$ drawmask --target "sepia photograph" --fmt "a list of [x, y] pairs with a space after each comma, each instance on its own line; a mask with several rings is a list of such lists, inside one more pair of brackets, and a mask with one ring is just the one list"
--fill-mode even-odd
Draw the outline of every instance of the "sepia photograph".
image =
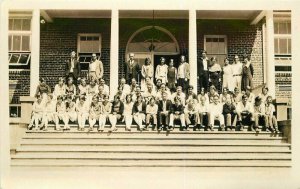
[[35, 1], [31, 0], [3, 0], [1, 6], [1, 121], [1, 189], [48, 188], [199, 188], [300, 188], [296, 172], [297, 147], [293, 140], [299, 136], [292, 125], [297, 115], [293, 114], [297, 99], [292, 97], [297, 87], [292, 67], [296, 65], [298, 42], [294, 34], [299, 31], [298, 24], [294, 22], [295, 17], [300, 18], [299, 13], [295, 14], [299, 1], [267, 1], [260, 4], [256, 1], [207, 1], [193, 0], [185, 2], [177, 0], [160, 2], [125, 0], [58, 1], [54, 0]]

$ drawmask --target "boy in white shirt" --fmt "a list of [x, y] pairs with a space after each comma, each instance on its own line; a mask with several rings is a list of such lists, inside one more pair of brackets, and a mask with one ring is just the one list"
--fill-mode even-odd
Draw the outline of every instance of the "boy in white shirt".
[[[198, 128], [200, 131], [201, 127], [206, 128], [208, 128], [206, 127], [210, 125], [210, 115], [209, 108], [208, 97], [202, 96], [201, 96], [199, 100], [201, 101], [199, 102], [198, 107], [199, 119], [200, 127]], [[208, 122], [206, 126], [204, 124], [204, 119], [207, 118]]]
[[236, 111], [237, 109], [238, 120], [240, 124], [240, 130], [243, 130], [244, 128], [244, 123], [245, 123], [250, 126], [250, 129], [253, 123], [254, 119], [253, 118], [253, 103], [252, 105], [249, 101], [248, 103], [248, 97], [245, 93], [242, 97], [242, 101], [237, 104]]
[[213, 130], [213, 125], [215, 120], [218, 120], [220, 123], [220, 130], [223, 131], [225, 127], [224, 124], [224, 117], [222, 113], [223, 113], [223, 107], [221, 103], [219, 101], [219, 96], [217, 95], [215, 95], [212, 100], [213, 101], [210, 105], [209, 107], [210, 117], [210, 127], [209, 127], [212, 132]]
[[147, 130], [147, 126], [148, 127], [150, 123], [150, 119], [154, 120], [153, 121], [153, 129], [154, 131], [157, 125], [157, 117], [158, 107], [156, 103], [155, 104], [155, 100], [156, 99], [152, 98], [149, 100], [149, 104], [146, 107], [146, 128], [145, 126], [144, 130]]
[[266, 120], [266, 127], [271, 131], [277, 133], [278, 131], [278, 125], [276, 117], [274, 116], [275, 108], [273, 104], [272, 103], [272, 96], [268, 96], [266, 100], [265, 110]]
[[[185, 119], [187, 127], [187, 131], [190, 125], [191, 126], [193, 125], [194, 128], [194, 130], [197, 128], [200, 122], [199, 121], [199, 116], [198, 111], [195, 104], [196, 104], [195, 99], [190, 99], [187, 101], [187, 105], [185, 107], [184, 111], [185, 115]], [[192, 120], [193, 122], [194, 123], [192, 125]]]

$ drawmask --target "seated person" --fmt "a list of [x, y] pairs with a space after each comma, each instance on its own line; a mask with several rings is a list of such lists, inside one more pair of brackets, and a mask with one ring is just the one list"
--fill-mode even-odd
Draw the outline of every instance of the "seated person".
[[[168, 95], [167, 92], [163, 92], [162, 95], [162, 99], [158, 101], [158, 121], [159, 121], [158, 125], [158, 129], [159, 131], [163, 129], [167, 126], [168, 128], [166, 129], [170, 130], [171, 129], [169, 125], [169, 116], [172, 104], [171, 100], [168, 99]], [[164, 85], [163, 83], [162, 85]]]
[[144, 86], [141, 86], [141, 91], [144, 92], [146, 91], [149, 85], [151, 85], [154, 91], [155, 89], [156, 91], [156, 88], [152, 80], [148, 77], [145, 78], [145, 82]]
[[264, 86], [262, 89], [262, 93], [261, 93], [257, 96], [260, 96], [262, 103], [262, 104], [266, 104], [267, 100], [266, 102], [268, 96], [271, 96], [269, 94], [269, 90], [267, 86]]
[[[209, 104], [207, 98], [208, 100], [208, 97], [202, 96], [201, 96], [198, 106], [199, 122], [197, 122], [201, 125], [198, 128], [200, 131], [201, 127], [206, 128], [210, 125], [210, 119]], [[207, 123], [208, 124], [204, 125], [204, 121], [205, 117], [207, 119]]]
[[157, 101], [158, 100], [162, 100], [162, 97], [165, 92], [167, 96], [167, 99], [170, 99], [171, 98], [171, 94], [169, 90], [166, 86], [166, 84], [161, 84], [161, 86], [159, 90], [157, 91], [156, 96]]
[[47, 85], [45, 80], [44, 78], [40, 78], [40, 80], [38, 81], [40, 81], [39, 85], [38, 85], [36, 90], [35, 97], [38, 95], [40, 95], [42, 98], [42, 103], [45, 104], [47, 100], [47, 95], [51, 93], [51, 88]]
[[60, 130], [60, 128], [59, 121], [62, 120], [65, 125], [65, 128], [69, 128], [68, 123], [69, 122], [66, 111], [66, 105], [64, 101], [63, 100], [63, 96], [58, 96], [57, 98], [56, 109], [55, 120], [56, 130]]
[[104, 91], [104, 87], [102, 86], [98, 86], [98, 92], [97, 96], [98, 96], [100, 102], [103, 102], [104, 100], [104, 96], [108, 96], [108, 94]]
[[47, 131], [48, 123], [49, 122], [55, 122], [56, 107], [55, 103], [53, 99], [53, 95], [49, 93], [47, 101], [45, 105], [44, 110], [42, 121], [42, 126], [44, 131]]
[[245, 124], [249, 125], [250, 129], [253, 124], [253, 103], [252, 105], [249, 101], [248, 103], [248, 96], [244, 94], [242, 97], [242, 101], [237, 104], [236, 109], [238, 117], [238, 120], [240, 124], [240, 130], [243, 130], [244, 128], [244, 124]]
[[133, 117], [138, 126], [139, 130], [143, 131], [141, 130], [145, 129], [143, 127], [143, 122], [145, 122], [146, 114], [145, 116], [146, 110], [146, 104], [143, 100], [142, 96], [137, 96], [137, 99], [133, 106]]
[[125, 100], [126, 95], [123, 91], [123, 88], [120, 86], [118, 86], [118, 90], [115, 96], [119, 96], [120, 100], [120, 101], [124, 102]]
[[191, 85], [188, 86], [188, 91], [186, 97], [186, 102], [187, 102], [191, 99], [195, 100], [196, 102], [197, 100], [197, 96], [193, 91], [194, 87]]
[[220, 97], [219, 96], [218, 92], [215, 86], [213, 85], [212, 84], [209, 88], [208, 96], [209, 98], [209, 103], [213, 103], [214, 102], [213, 98], [216, 96]]
[[196, 108], [196, 104], [195, 99], [192, 99], [192, 98], [188, 100], [184, 110], [185, 115], [186, 129], [187, 131], [189, 127], [189, 126], [193, 126], [194, 130], [197, 128], [199, 128], [199, 123], [200, 125], [199, 118], [198, 109]]
[[33, 127], [33, 123], [35, 126], [35, 130], [38, 130], [39, 128], [39, 122], [42, 121], [43, 114], [45, 106], [44, 102], [43, 104], [42, 101], [42, 96], [38, 94], [36, 96], [37, 100], [33, 103], [32, 110], [32, 114], [30, 123], [28, 127], [28, 131], [29, 130]]
[[124, 110], [124, 105], [122, 101], [120, 100], [120, 96], [117, 95], [114, 97], [114, 101], [112, 103], [112, 112], [109, 119], [110, 119], [111, 124], [112, 126], [110, 130], [111, 132], [113, 131], [117, 131], [116, 125], [118, 120], [122, 120], [123, 117], [122, 117]]
[[219, 96], [217, 95], [215, 95], [212, 100], [213, 101], [210, 105], [209, 107], [210, 117], [210, 125], [209, 127], [211, 131], [215, 130], [213, 128], [214, 121], [217, 120], [220, 122], [220, 129], [222, 132], [225, 128], [224, 123], [224, 117], [222, 113], [223, 113], [223, 107], [219, 100]]
[[89, 131], [92, 131], [94, 126], [98, 120], [99, 123], [100, 121], [101, 114], [103, 110], [102, 109], [102, 103], [99, 102], [98, 96], [94, 96], [92, 99], [91, 106], [90, 104], [89, 117]]
[[240, 91], [238, 87], [235, 87], [234, 92], [232, 96], [234, 105], [237, 106], [239, 102], [243, 101], [242, 100], [242, 97], [243, 95]]
[[83, 95], [87, 95], [88, 93], [88, 89], [89, 87], [87, 83], [85, 78], [81, 78], [83, 79], [80, 79], [80, 84], [78, 85], [78, 89], [77, 91], [79, 96]]
[[170, 129], [173, 129], [174, 125], [174, 121], [176, 120], [180, 120], [181, 124], [181, 128], [182, 130], [186, 130], [188, 128], [186, 128], [184, 112], [184, 107], [181, 103], [181, 99], [179, 97], [175, 97], [174, 100], [174, 102], [176, 103], [172, 104], [170, 112], [170, 125], [169, 123]]
[[133, 94], [131, 95], [135, 94], [136, 90], [136, 88], [138, 85], [138, 84], [135, 78], [132, 78], [131, 84], [130, 87], [130, 94]]
[[72, 98], [74, 98], [76, 94], [76, 87], [73, 83], [73, 77], [69, 77], [67, 82], [66, 89], [66, 95], [68, 96], [72, 96]]
[[265, 122], [264, 124], [266, 125], [265, 110], [265, 106], [262, 102], [261, 98], [258, 95], [255, 99], [253, 111], [254, 123], [254, 129], [257, 133], [258, 131], [258, 129], [260, 120], [263, 120]]
[[247, 85], [245, 93], [246, 94], [248, 98], [248, 102], [252, 103], [253, 105], [255, 101], [255, 96], [253, 92], [252, 94], [252, 89], [249, 85], [248, 87]]
[[224, 87], [223, 90], [222, 94], [220, 96], [221, 103], [224, 104], [226, 103], [228, 99], [231, 101], [232, 101], [232, 95], [230, 91], [229, 91], [227, 87]]
[[73, 122], [77, 121], [78, 116], [76, 110], [76, 106], [75, 99], [72, 99], [72, 96], [67, 96], [66, 99], [66, 113], [67, 121], [65, 123], [64, 129], [62, 130], [70, 130], [69, 124], [68, 124], [70, 121]]
[[278, 126], [276, 118], [274, 114], [275, 110], [275, 108], [273, 104], [272, 103], [272, 96], [268, 96], [266, 100], [265, 109], [266, 122], [266, 126], [269, 130], [273, 132], [278, 133]]
[[141, 88], [138, 86], [136, 86], [136, 89], [134, 94], [132, 94], [132, 101], [135, 102], [136, 102], [138, 97], [141, 97], [142, 99], [142, 101], [144, 101], [144, 97], [141, 91]]
[[104, 92], [105, 94], [109, 95], [109, 86], [105, 84], [105, 80], [102, 78], [100, 79], [98, 80], [100, 80], [99, 85], [99, 86], [103, 86]]
[[122, 87], [123, 93], [127, 95], [128, 94], [130, 93], [130, 87], [127, 83], [126, 85], [126, 79], [124, 78], [123, 77], [120, 81], [119, 87]]
[[148, 83], [147, 88], [143, 95], [145, 99], [145, 100], [147, 104], [151, 98], [155, 98], [156, 94], [156, 92], [154, 88], [153, 89], [153, 85], [149, 84]]
[[163, 81], [161, 79], [157, 79], [156, 81], [155, 90], [158, 91], [161, 89], [161, 85], [164, 84], [166, 85], [166, 84], [161, 82]]
[[226, 127], [230, 129], [231, 130], [235, 130], [236, 126], [237, 119], [237, 115], [236, 108], [234, 104], [230, 98], [227, 98], [226, 101], [223, 106], [223, 113], [225, 120]]
[[86, 101], [86, 97], [83, 95], [82, 94], [79, 98], [79, 102], [76, 105], [75, 109], [77, 113], [78, 126], [79, 126], [78, 130], [80, 131], [84, 131], [85, 124], [88, 118], [89, 112], [89, 107]]
[[182, 87], [181, 86], [177, 86], [176, 91], [177, 92], [173, 93], [171, 99], [173, 104], [174, 102], [175, 104], [175, 98], [179, 98], [180, 100], [180, 104], [181, 102], [184, 107], [185, 105], [185, 95], [182, 91]]
[[153, 122], [153, 126], [152, 128], [154, 131], [157, 125], [157, 119], [158, 107], [156, 103], [154, 98], [150, 98], [149, 103], [146, 107], [146, 125], [144, 129], [144, 130], [148, 130], [147, 129], [150, 123], [151, 118]]
[[112, 109], [112, 105], [109, 101], [109, 97], [108, 95], [104, 95], [103, 97], [102, 106], [102, 116], [100, 116], [99, 122], [99, 126], [98, 131], [104, 131], [104, 127], [106, 123], [107, 120], [110, 120]]
[[[92, 79], [90, 82], [87, 94], [89, 104], [91, 102], [92, 102], [93, 97], [99, 93], [98, 88], [99, 88], [97, 84], [96, 85], [96, 80]], [[99, 101], [99, 96], [98, 99]]]
[[125, 99], [126, 99], [124, 103], [124, 108], [123, 115], [125, 123], [125, 130], [127, 131], [131, 131], [131, 126], [133, 118], [132, 111], [133, 113], [133, 107], [132, 96], [131, 94], [127, 94]]
[[199, 104], [202, 98], [204, 99], [206, 104], [208, 105], [209, 103], [209, 98], [207, 93], [206, 93], [204, 88], [202, 87], [200, 90], [200, 92], [197, 97], [198, 102]]
[[63, 77], [60, 77], [58, 81], [58, 84], [55, 85], [53, 93], [53, 99], [56, 100], [58, 96], [65, 96], [66, 94], [66, 88], [65, 81]]

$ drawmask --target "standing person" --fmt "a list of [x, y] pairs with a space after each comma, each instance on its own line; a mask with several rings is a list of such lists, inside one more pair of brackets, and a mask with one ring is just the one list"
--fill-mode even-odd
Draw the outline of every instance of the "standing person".
[[246, 90], [248, 86], [252, 88], [253, 88], [253, 84], [252, 80], [254, 72], [254, 70], [250, 60], [250, 57], [245, 55], [244, 58], [244, 63], [242, 73], [242, 91], [246, 91]]
[[151, 81], [153, 78], [153, 64], [152, 66], [150, 58], [146, 58], [145, 60], [145, 64], [142, 66], [141, 73], [142, 78], [141, 79], [141, 84], [142, 88], [144, 87], [146, 82], [145, 83], [145, 78], [150, 78]]
[[204, 50], [203, 49], [201, 58], [196, 62], [198, 62], [197, 71], [197, 76], [199, 83], [199, 87], [201, 88], [203, 87], [207, 93], [208, 89], [209, 75], [208, 68], [210, 64], [210, 62], [206, 54], [208, 53]]
[[162, 83], [166, 84], [167, 82], [167, 77], [168, 67], [165, 63], [165, 59], [166, 58], [162, 57], [160, 59], [160, 63], [161, 64], [157, 65], [155, 73], [155, 78], [156, 80], [161, 79]]
[[272, 105], [273, 98], [272, 100], [272, 96], [268, 96], [266, 100], [265, 108], [266, 124], [266, 129], [268, 128], [269, 130], [273, 132], [278, 133], [278, 125], [277, 120], [274, 114], [275, 112], [275, 108], [273, 104]]
[[80, 75], [81, 70], [80, 63], [77, 57], [76, 56], [76, 52], [74, 51], [72, 51], [70, 55], [71, 56], [67, 61], [66, 59], [66, 64], [65, 75], [67, 80], [70, 76], [71, 77], [76, 81]]
[[137, 124], [140, 131], [142, 131], [144, 129], [143, 126], [143, 122], [145, 122], [146, 114], [145, 116], [146, 110], [146, 104], [143, 100], [142, 96], [137, 96], [136, 102], [134, 103], [133, 108], [133, 115], [134, 119]]
[[50, 89], [49, 85], [47, 85], [45, 80], [44, 78], [40, 78], [40, 82], [38, 86], [37, 87], [36, 91], [35, 96], [40, 95], [42, 98], [42, 103], [45, 104], [47, 100], [47, 96], [50, 92], [51, 94], [51, 87]]
[[241, 82], [242, 78], [243, 64], [241, 63], [238, 55], [235, 55], [234, 59], [234, 63], [232, 64], [233, 76], [233, 86], [234, 88], [238, 88], [240, 92], [241, 90]]
[[222, 69], [223, 77], [223, 81], [222, 88], [225, 89], [223, 88], [228, 88], [229, 91], [232, 92], [234, 91], [233, 78], [233, 71], [232, 66], [233, 65], [229, 64], [229, 59], [226, 57], [224, 60], [224, 65]]
[[144, 130], [148, 130], [147, 129], [150, 123], [151, 118], [153, 122], [153, 124], [152, 131], [153, 129], [154, 131], [157, 126], [157, 119], [158, 107], [156, 103], [154, 98], [153, 97], [149, 100], [149, 104], [146, 107], [146, 125], [144, 129]]
[[55, 85], [53, 93], [53, 99], [56, 100], [58, 96], [65, 96], [66, 94], [66, 88], [65, 81], [63, 77], [60, 77], [58, 81], [58, 84]]
[[133, 107], [132, 96], [131, 94], [127, 94], [125, 99], [126, 99], [124, 103], [124, 108], [123, 115], [125, 123], [125, 130], [127, 131], [131, 131], [131, 126], [133, 118], [133, 114], [132, 116], [133, 111]]
[[140, 66], [139, 65], [134, 59], [134, 53], [129, 53], [129, 59], [125, 64], [125, 73], [126, 79], [128, 84], [131, 84], [133, 77], [137, 82], [138, 84], [140, 81], [139, 74], [140, 70]]
[[118, 120], [122, 120], [123, 116], [124, 109], [124, 105], [122, 101], [120, 100], [120, 96], [116, 95], [114, 98], [114, 100], [112, 104], [112, 112], [109, 118], [111, 123], [111, 127], [110, 132], [116, 131], [118, 130], [116, 126]]
[[43, 102], [42, 101], [42, 96], [38, 94], [37, 96], [36, 94], [36, 98], [37, 100], [33, 103], [32, 110], [32, 115], [30, 123], [28, 127], [28, 131], [29, 130], [33, 127], [33, 124], [35, 124], [35, 130], [38, 130], [39, 128], [39, 122], [42, 121], [43, 114], [44, 110], [45, 107]]
[[171, 90], [169, 91], [174, 92], [176, 91], [177, 75], [177, 70], [174, 66], [174, 60], [172, 59], [170, 59], [170, 61], [167, 74], [167, 87]]
[[221, 89], [220, 85], [221, 79], [220, 74], [221, 76], [221, 71], [222, 71], [220, 66], [218, 62], [217, 61], [216, 57], [212, 57], [211, 60], [211, 66], [209, 68], [209, 80], [211, 83], [211, 85], [215, 86], [217, 91], [220, 91]]
[[178, 69], [177, 76], [178, 82], [177, 80], [178, 86], [181, 86], [183, 91], [186, 91], [189, 83], [190, 75], [190, 67], [188, 63], [187, 64], [186, 59], [184, 55], [181, 55], [180, 58], [180, 63]]
[[158, 105], [158, 129], [159, 131], [165, 129], [163, 128], [168, 127], [167, 129], [169, 130], [171, 129], [169, 125], [169, 116], [172, 104], [171, 100], [168, 99], [168, 95], [167, 92], [163, 92], [162, 95], [161, 100], [159, 100]]
[[99, 59], [98, 61], [97, 56], [94, 52], [92, 55], [92, 59], [89, 65], [88, 74], [89, 81], [90, 80], [94, 79], [98, 80], [102, 78], [103, 76], [104, 69], [103, 68], [103, 64]]
[[225, 119], [225, 123], [228, 130], [228, 127], [230, 130], [234, 130], [235, 131], [237, 119], [237, 115], [236, 108], [232, 102], [232, 100], [227, 98], [223, 106], [223, 114]]

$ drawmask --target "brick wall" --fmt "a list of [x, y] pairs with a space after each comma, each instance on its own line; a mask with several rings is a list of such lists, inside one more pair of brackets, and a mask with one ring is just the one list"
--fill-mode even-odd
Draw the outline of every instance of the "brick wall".
[[230, 61], [233, 61], [235, 54], [237, 54], [241, 57], [245, 53], [251, 56], [251, 61], [253, 65], [254, 69], [254, 79], [253, 77], [254, 87], [263, 84], [263, 49], [262, 28], [261, 24], [255, 25], [250, 25], [249, 21], [222, 20], [197, 20], [197, 49], [198, 57], [202, 56], [201, 55], [201, 51], [204, 47], [204, 35], [227, 35], [227, 51]]
[[[102, 39], [102, 47], [101, 51], [102, 53], [101, 60], [104, 66], [104, 78], [109, 85], [110, 54], [110, 19], [55, 19], [53, 23], [47, 23], [41, 26], [40, 43], [40, 76], [45, 78], [48, 83], [51, 86], [52, 90], [57, 82], [59, 77], [64, 76], [65, 72], [65, 61], [70, 57], [70, 53], [72, 50], [77, 51], [77, 35], [80, 33], [101, 33]], [[82, 72], [81, 77], [85, 77], [87, 72]]]

